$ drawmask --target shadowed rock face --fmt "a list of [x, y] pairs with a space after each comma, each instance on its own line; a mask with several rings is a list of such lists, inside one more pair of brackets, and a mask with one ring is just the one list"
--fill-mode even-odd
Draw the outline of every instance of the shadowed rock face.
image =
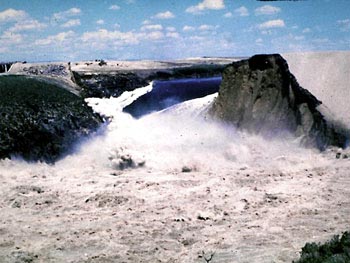
[[55, 161], [72, 148], [72, 144], [80, 138], [89, 134], [97, 129], [103, 120], [90, 109], [83, 99], [67, 91], [61, 87], [34, 79], [21, 76], [1, 76], [0, 81], [0, 159], [8, 158], [13, 155], [22, 157], [27, 160], [34, 161], [44, 161], [50, 163]]
[[339, 130], [335, 125], [326, 120], [322, 114], [318, 109], [321, 104], [311, 93], [299, 86], [298, 82], [290, 72], [286, 61], [278, 54], [272, 55], [256, 55], [247, 60], [232, 63], [224, 70], [222, 83], [220, 87], [219, 94], [211, 110], [211, 114], [223, 120], [233, 124], [239, 128], [269, 136], [273, 136], [286, 131], [290, 132], [300, 138], [303, 144], [309, 146], [315, 146], [322, 149], [330, 145], [344, 147], [347, 139], [344, 131]]
[[0, 73], [4, 73], [8, 72], [8, 71], [13, 63], [0, 63]]

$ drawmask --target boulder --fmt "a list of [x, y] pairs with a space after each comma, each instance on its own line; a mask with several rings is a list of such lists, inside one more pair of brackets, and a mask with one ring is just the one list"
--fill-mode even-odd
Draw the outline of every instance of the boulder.
[[88, 135], [97, 130], [102, 122], [101, 117], [93, 112], [87, 105], [82, 98], [74, 94], [55, 84], [24, 76], [0, 76], [0, 158], [10, 158], [13, 156], [20, 156], [26, 160], [33, 161], [44, 161], [50, 163], [54, 162], [72, 149], [72, 146], [78, 139]]
[[342, 147], [346, 146], [348, 135], [347, 130], [327, 119], [320, 109], [322, 103], [308, 91], [300, 86], [294, 76], [290, 73], [287, 62], [278, 54], [271, 55], [256, 55], [248, 59], [232, 63], [223, 71], [223, 77], [218, 96], [213, 105], [210, 111], [212, 115], [241, 129], [271, 137], [287, 132], [293, 134], [301, 139], [301, 143], [307, 146], [315, 146], [322, 150], [331, 145]]

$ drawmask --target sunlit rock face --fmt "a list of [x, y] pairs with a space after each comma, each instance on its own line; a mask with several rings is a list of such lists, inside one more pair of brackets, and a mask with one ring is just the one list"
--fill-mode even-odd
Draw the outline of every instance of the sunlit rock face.
[[326, 119], [319, 109], [321, 102], [307, 90], [301, 87], [294, 76], [290, 73], [287, 62], [278, 54], [271, 55], [256, 55], [246, 60], [232, 63], [225, 69], [218, 97], [212, 107], [211, 112], [213, 115], [227, 122], [231, 123], [238, 128], [269, 136], [274, 136], [279, 135], [284, 132], [288, 132], [293, 134], [301, 139], [302, 144], [309, 146], [315, 146], [322, 149], [330, 145], [344, 147], [346, 144], [347, 132]]

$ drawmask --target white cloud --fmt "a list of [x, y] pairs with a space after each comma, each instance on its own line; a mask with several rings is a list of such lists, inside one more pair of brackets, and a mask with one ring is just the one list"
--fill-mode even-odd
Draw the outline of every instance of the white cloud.
[[141, 27], [142, 32], [143, 31], [150, 30], [154, 30], [158, 31], [163, 29], [162, 25], [158, 24], [148, 24]]
[[198, 5], [188, 7], [186, 10], [186, 12], [194, 14], [198, 14], [206, 10], [217, 10], [224, 9], [225, 7], [224, 0], [202, 0], [204, 1], [197, 4]]
[[102, 25], [106, 22], [102, 19], [100, 19], [96, 21], [96, 24], [101, 25]]
[[15, 33], [9, 31], [5, 31], [0, 37], [0, 44], [4, 46], [9, 46], [15, 44], [21, 43], [23, 40], [23, 38], [21, 34]]
[[258, 40], [257, 38], [255, 42], [258, 44], [262, 44], [263, 43], [263, 39], [262, 38], [258, 38]]
[[47, 27], [47, 25], [36, 20], [31, 20], [25, 20], [18, 22], [8, 30], [14, 32], [33, 30], [39, 30], [43, 29]]
[[45, 45], [56, 44], [60, 44], [65, 41], [70, 39], [75, 36], [75, 33], [72, 31], [68, 31], [66, 32], [62, 32], [55, 35], [49, 36], [47, 38], [43, 39], [39, 39], [36, 41], [35, 42], [36, 45]]
[[120, 8], [120, 6], [116, 5], [111, 5], [109, 8], [109, 10], [119, 10]]
[[242, 6], [234, 10], [235, 14], [236, 14], [243, 17], [244, 16], [249, 16], [249, 12], [247, 8], [244, 6]]
[[306, 28], [301, 32], [304, 33], [310, 33], [311, 31], [311, 29], [310, 28]]
[[318, 44], [325, 44], [330, 42], [331, 41], [327, 38], [315, 38], [317, 39], [313, 39], [312, 42]]
[[191, 26], [185, 25], [182, 30], [186, 32], [192, 31], [196, 30], [194, 29], [196, 28]]
[[205, 40], [205, 37], [201, 36], [198, 36], [197, 35], [189, 37], [190, 40], [197, 41], [201, 41]]
[[151, 40], [159, 40], [163, 38], [164, 36], [163, 32], [159, 31], [153, 31], [149, 33], [148, 33], [144, 35], [143, 35], [146, 39]]
[[343, 31], [349, 31], [350, 29], [350, 19], [344, 19], [342, 20], [338, 20], [337, 23], [340, 27], [340, 30]]
[[303, 36], [294, 36], [294, 40], [298, 41], [303, 40], [306, 38]]
[[115, 31], [109, 31], [105, 29], [99, 29], [101, 30], [90, 32], [86, 32], [82, 35], [81, 40], [84, 42], [89, 42], [94, 41], [98, 42], [102, 41], [119, 41], [124, 44], [136, 44], [139, 42], [138, 39], [138, 35], [132, 32], [122, 32], [117, 30]]
[[274, 20], [270, 20], [259, 25], [258, 26], [259, 29], [265, 29], [276, 28], [280, 28], [285, 27], [285, 24], [283, 20], [281, 19], [278, 19]]
[[81, 14], [81, 10], [78, 8], [74, 8], [76, 7], [69, 9], [65, 11], [56, 13], [53, 14], [53, 19], [56, 20], [65, 20], [70, 18], [68, 17], [71, 17], [76, 16]]
[[176, 30], [176, 28], [174, 27], [167, 27], [166, 30], [170, 32], [175, 32]]
[[7, 22], [19, 21], [24, 19], [28, 16], [26, 12], [22, 10], [16, 10], [11, 8], [4, 11], [0, 12], [0, 23]]
[[175, 17], [175, 16], [172, 12], [168, 11], [163, 12], [158, 13], [154, 16], [153, 17], [153, 18], [162, 19], [170, 19]]
[[234, 15], [230, 12], [228, 12], [224, 14], [224, 17], [226, 18], [230, 18]]
[[66, 28], [68, 28], [81, 25], [80, 19], [72, 19], [70, 20], [69, 20], [65, 23], [61, 25], [61, 27]]
[[255, 9], [255, 14], [258, 15], [272, 15], [280, 12], [282, 10], [278, 7], [277, 7], [269, 5], [265, 5]]
[[210, 25], [209, 25], [204, 24], [200, 26], [197, 28], [201, 31], [208, 31], [213, 30], [216, 28], [214, 26]]
[[148, 25], [152, 23], [150, 20], [144, 20], [142, 23], [142, 25]]
[[167, 32], [166, 35], [166, 37], [175, 38], [179, 38], [180, 37], [179, 33], [175, 32]]

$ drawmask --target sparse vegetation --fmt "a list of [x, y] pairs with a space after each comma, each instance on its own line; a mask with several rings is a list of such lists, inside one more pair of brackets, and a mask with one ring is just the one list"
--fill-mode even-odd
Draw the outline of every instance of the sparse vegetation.
[[95, 62], [99, 62], [98, 65], [101, 66], [107, 65], [107, 62], [102, 59], [96, 59]]
[[323, 244], [307, 243], [302, 249], [301, 256], [298, 261], [292, 261], [295, 263], [346, 263], [350, 262], [350, 232], [345, 232], [340, 239], [338, 235], [333, 237], [331, 240]]

